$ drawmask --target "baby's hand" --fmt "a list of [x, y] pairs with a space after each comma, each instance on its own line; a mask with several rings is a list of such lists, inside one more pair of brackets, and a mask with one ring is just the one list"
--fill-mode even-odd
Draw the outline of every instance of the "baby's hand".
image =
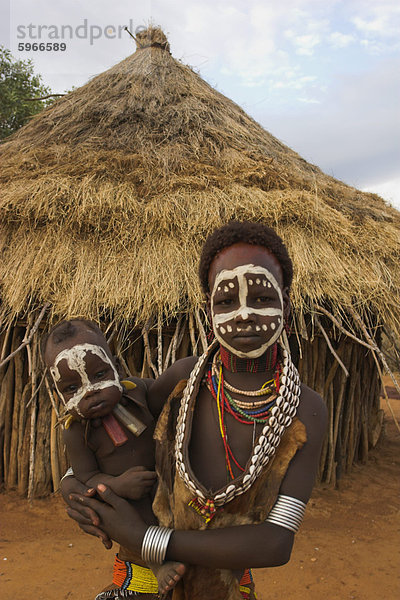
[[143, 466], [137, 466], [129, 469], [119, 476], [115, 477], [109, 484], [109, 487], [117, 494], [122, 497], [136, 500], [141, 498], [145, 495], [149, 493], [157, 477], [155, 471], [149, 471]]

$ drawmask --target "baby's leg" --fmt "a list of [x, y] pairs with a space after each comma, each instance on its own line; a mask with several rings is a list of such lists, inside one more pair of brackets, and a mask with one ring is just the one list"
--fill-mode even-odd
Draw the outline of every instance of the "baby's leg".
[[186, 569], [185, 565], [181, 563], [177, 562], [169, 561], [161, 565], [155, 564], [148, 565], [149, 566], [157, 578], [159, 589], [159, 594], [166, 594], [168, 591], [172, 590], [185, 573]]

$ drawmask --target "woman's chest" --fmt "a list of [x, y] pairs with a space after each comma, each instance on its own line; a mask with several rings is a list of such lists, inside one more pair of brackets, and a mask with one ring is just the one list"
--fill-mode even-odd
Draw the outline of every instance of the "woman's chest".
[[215, 492], [228, 484], [235, 478], [242, 474], [251, 455], [255, 438], [259, 435], [259, 428], [249, 424], [244, 424], [237, 420], [218, 405], [211, 395], [209, 391], [202, 386], [199, 393], [195, 404], [188, 447], [190, 464], [196, 479], [208, 490]]

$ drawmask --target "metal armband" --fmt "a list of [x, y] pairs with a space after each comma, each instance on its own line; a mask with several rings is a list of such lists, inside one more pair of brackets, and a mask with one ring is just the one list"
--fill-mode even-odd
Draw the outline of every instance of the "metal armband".
[[143, 561], [147, 564], [155, 563], [161, 565], [164, 561], [170, 537], [174, 530], [166, 527], [156, 526], [149, 526], [142, 541], [141, 554]]
[[300, 500], [296, 499], [296, 498], [284, 495], [278, 495], [277, 500], [270, 512], [266, 520], [266, 521], [290, 530], [295, 533], [298, 531], [306, 509], [306, 504]]

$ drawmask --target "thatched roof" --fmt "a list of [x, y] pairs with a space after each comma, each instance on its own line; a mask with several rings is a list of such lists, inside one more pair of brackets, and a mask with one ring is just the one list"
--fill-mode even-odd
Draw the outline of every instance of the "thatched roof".
[[55, 315], [113, 316], [119, 323], [132, 319], [142, 323], [155, 313], [174, 314], [200, 304], [202, 299], [197, 276], [199, 250], [208, 232], [231, 218], [260, 220], [276, 228], [287, 244], [296, 265], [292, 301], [299, 310], [311, 301], [323, 302], [344, 310], [350, 305], [370, 310], [398, 332], [400, 229], [400, 213], [373, 194], [363, 193], [328, 176], [273, 137], [230, 100], [210, 87], [198, 74], [172, 57], [164, 35], [158, 28], [139, 33], [140, 46], [134, 54], [61, 99], [33, 119], [0, 148], [2, 168], [0, 178], [0, 219], [1, 237], [0, 292], [4, 310], [13, 315], [24, 313], [29, 306], [51, 301]]

